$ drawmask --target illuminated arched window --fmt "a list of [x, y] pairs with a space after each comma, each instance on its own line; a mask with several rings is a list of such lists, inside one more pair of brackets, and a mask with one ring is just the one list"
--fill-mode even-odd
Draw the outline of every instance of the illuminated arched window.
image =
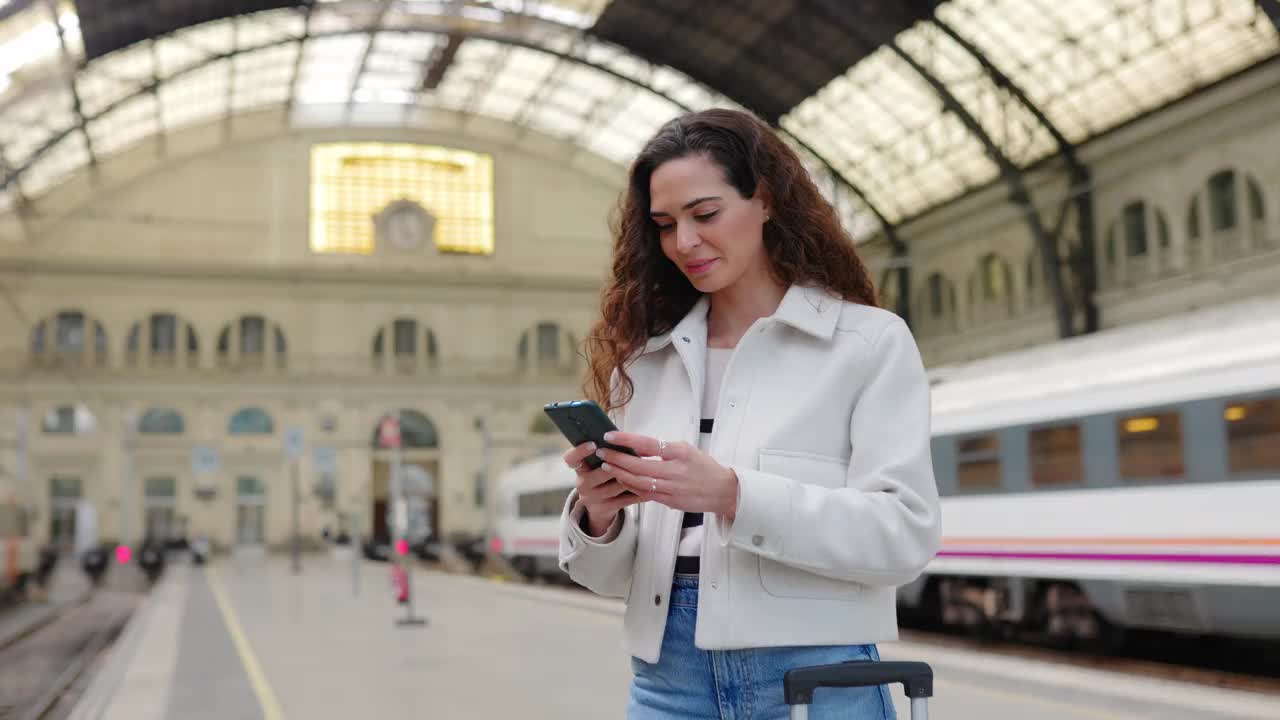
[[439, 252], [485, 255], [494, 253], [493, 161], [491, 155], [428, 145], [401, 143], [363, 142], [319, 144], [312, 147], [310, 246], [313, 252], [354, 254], [411, 253], [432, 247]]

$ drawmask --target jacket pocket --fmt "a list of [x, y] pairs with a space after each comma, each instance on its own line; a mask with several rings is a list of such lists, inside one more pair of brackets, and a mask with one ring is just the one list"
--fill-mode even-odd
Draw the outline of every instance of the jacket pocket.
[[[862, 586], [856, 583], [833, 579], [763, 557], [758, 556], [759, 574], [762, 587], [768, 594], [779, 597], [830, 600], [850, 600], [862, 593]], [[845, 487], [849, 459], [806, 452], [762, 449], [759, 453], [759, 467], [761, 471], [788, 478], [795, 482], [815, 485], [834, 490]], [[824, 532], [822, 528], [793, 528], [791, 532]]]

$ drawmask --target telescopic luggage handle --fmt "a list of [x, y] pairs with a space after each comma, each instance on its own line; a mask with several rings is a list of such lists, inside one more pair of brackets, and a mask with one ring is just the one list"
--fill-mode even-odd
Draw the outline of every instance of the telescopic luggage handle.
[[852, 661], [843, 663], [794, 669], [787, 671], [784, 676], [784, 689], [786, 702], [790, 706], [792, 720], [807, 720], [807, 706], [813, 702], [814, 692], [818, 687], [865, 687], [896, 683], [901, 683], [911, 701], [912, 720], [927, 720], [927, 701], [933, 694], [933, 672], [930, 666], [924, 662], [877, 661]]

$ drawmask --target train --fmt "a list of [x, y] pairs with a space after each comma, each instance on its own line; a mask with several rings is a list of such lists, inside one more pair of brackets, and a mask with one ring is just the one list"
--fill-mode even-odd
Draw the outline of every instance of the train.
[[42, 559], [37, 547], [31, 522], [31, 512], [15, 481], [6, 477], [0, 477], [0, 604], [15, 602], [23, 598], [30, 584], [42, 575]]
[[496, 486], [493, 527], [490, 532], [489, 551], [501, 557], [515, 570], [527, 578], [539, 578], [562, 583], [570, 582], [568, 576], [558, 567], [559, 520], [566, 501], [575, 484], [576, 475], [563, 461], [560, 453], [550, 453], [518, 462], [499, 476]]
[[[971, 361], [930, 368], [932, 451], [943, 516], [943, 546], [921, 576], [897, 590], [900, 615], [921, 622], [985, 636], [1037, 635], [1055, 643], [1098, 649], [1113, 647], [1132, 629], [1280, 640], [1280, 343], [1280, 298], [1265, 297], [1200, 309]], [[556, 576], [558, 516], [575, 477], [556, 456], [521, 464], [506, 475], [492, 546], [524, 573]]]

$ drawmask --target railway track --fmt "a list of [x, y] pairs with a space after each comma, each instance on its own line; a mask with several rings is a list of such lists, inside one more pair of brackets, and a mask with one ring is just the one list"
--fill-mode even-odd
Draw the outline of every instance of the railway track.
[[61, 702], [66, 694], [73, 690], [118, 635], [141, 599], [139, 594], [101, 590], [90, 594], [83, 602], [71, 603], [38, 622], [20, 637], [0, 648], [0, 667], [5, 669], [0, 675], [0, 720], [52, 720], [68, 712], [70, 703]]
[[[20, 626], [15, 630], [9, 630], [0, 637], [0, 652], [56, 620], [77, 607], [89, 601], [92, 596], [92, 591], [88, 591], [76, 598], [56, 606], [43, 613], [28, 620], [20, 620]], [[9, 610], [15, 614], [21, 612], [21, 606]]]

